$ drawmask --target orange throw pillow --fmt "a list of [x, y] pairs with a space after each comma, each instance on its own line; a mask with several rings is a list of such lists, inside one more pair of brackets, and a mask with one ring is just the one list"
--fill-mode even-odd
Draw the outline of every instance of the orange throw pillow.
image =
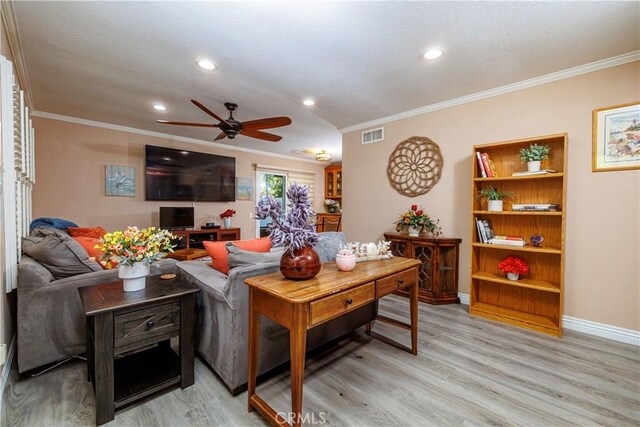
[[[211, 266], [217, 270], [224, 274], [228, 274], [229, 270], [228, 263], [228, 252], [225, 246], [228, 241], [203, 241], [204, 246], [212, 260]], [[268, 237], [258, 238], [260, 239], [232, 241], [233, 244], [239, 248], [247, 251], [256, 252], [268, 252], [271, 248], [271, 241]]]
[[94, 227], [90, 228], [86, 227], [69, 227], [68, 230], [70, 236], [74, 237], [88, 237], [98, 239], [104, 236], [108, 232], [104, 228], [100, 227]]
[[100, 244], [100, 238], [84, 237], [73, 237], [86, 251], [90, 257], [94, 258], [96, 262], [98, 262], [103, 269], [109, 269], [117, 267], [117, 263], [109, 263], [101, 260], [103, 253], [100, 249], [94, 247]]

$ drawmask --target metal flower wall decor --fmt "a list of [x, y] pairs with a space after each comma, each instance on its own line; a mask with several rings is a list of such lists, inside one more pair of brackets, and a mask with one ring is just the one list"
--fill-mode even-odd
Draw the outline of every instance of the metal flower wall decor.
[[387, 169], [387, 173], [391, 186], [401, 194], [410, 197], [415, 197], [426, 193], [431, 190], [440, 179], [443, 163], [443, 158], [439, 146], [429, 138], [414, 136], [398, 144], [390, 156]]

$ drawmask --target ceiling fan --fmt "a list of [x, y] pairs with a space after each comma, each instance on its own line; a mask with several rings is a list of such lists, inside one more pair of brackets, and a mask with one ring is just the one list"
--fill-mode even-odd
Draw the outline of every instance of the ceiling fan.
[[157, 120], [158, 123], [165, 124], [184, 126], [204, 127], [219, 128], [221, 131], [213, 141], [217, 141], [225, 138], [234, 139], [238, 134], [266, 141], [276, 142], [280, 141], [283, 137], [262, 131], [264, 129], [268, 129], [286, 126], [292, 123], [290, 117], [276, 117], [240, 122], [233, 117], [233, 112], [238, 108], [237, 104], [230, 102], [223, 103], [231, 115], [225, 120], [220, 117], [196, 100], [192, 99], [191, 102], [210, 116], [217, 120], [218, 124], [212, 123], [199, 123]]

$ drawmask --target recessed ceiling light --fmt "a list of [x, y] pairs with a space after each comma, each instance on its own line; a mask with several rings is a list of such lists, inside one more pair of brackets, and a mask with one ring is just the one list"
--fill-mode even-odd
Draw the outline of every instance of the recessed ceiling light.
[[163, 105], [159, 104], [154, 104], [153, 107], [155, 110], [162, 111], [166, 111], [167, 108]]
[[315, 100], [311, 99], [312, 98], [308, 98], [303, 100], [303, 104], [306, 106], [314, 106], [315, 104]]
[[208, 60], [199, 60], [198, 62], [197, 60], [197, 65], [202, 68], [206, 70], [214, 70], [217, 68], [215, 64]]
[[423, 56], [425, 59], [432, 60], [436, 59], [442, 56], [445, 52], [445, 50], [441, 48], [433, 48], [426, 51]]

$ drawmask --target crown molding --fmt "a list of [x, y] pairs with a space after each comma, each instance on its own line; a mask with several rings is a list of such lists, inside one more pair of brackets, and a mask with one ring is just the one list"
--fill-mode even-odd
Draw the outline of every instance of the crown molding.
[[31, 113], [31, 117], [37, 117], [83, 125], [113, 130], [154, 137], [171, 140], [196, 144], [227, 150], [237, 151], [303, 162], [319, 165], [324, 165], [324, 163], [315, 160], [296, 157], [288, 155], [275, 153], [236, 146], [231, 146], [214, 142], [179, 136], [158, 132], [129, 127], [91, 120], [45, 112], [36, 110]]
[[[563, 315], [562, 319], [564, 329], [584, 333], [590, 335], [625, 343], [640, 347], [640, 332], [628, 329], [605, 324], [569, 316]], [[462, 304], [469, 305], [469, 294], [465, 293], [457, 293]]]
[[13, 59], [16, 74], [21, 88], [25, 94], [27, 103], [31, 110], [35, 109], [26, 66], [22, 51], [18, 28], [12, 1], [0, 1], [0, 16], [4, 25], [8, 43]]
[[337, 129], [342, 134], [362, 130], [385, 124], [390, 122], [412, 117], [427, 113], [481, 100], [545, 84], [608, 68], [640, 60], [640, 50], [602, 60], [552, 73], [530, 79], [472, 94], [433, 104], [377, 119], [354, 125]]

